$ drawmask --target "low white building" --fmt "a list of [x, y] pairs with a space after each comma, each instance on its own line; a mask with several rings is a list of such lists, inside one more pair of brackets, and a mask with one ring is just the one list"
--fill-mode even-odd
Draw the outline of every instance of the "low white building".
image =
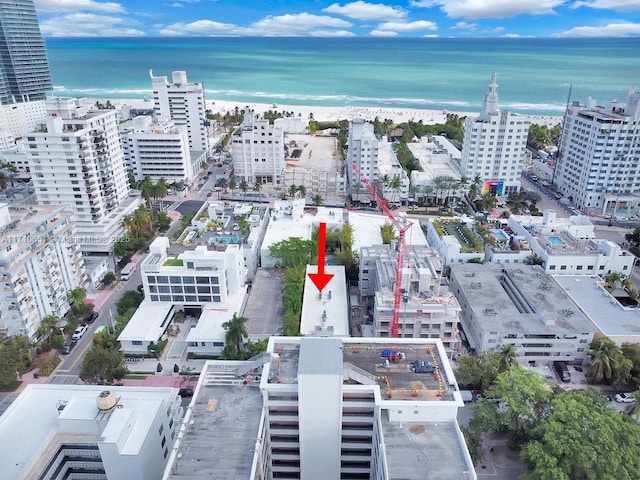
[[[422, 171], [415, 170], [411, 172], [411, 184], [416, 190], [416, 197], [425, 197], [425, 187], [429, 188], [433, 195], [436, 193], [434, 188], [436, 179], [442, 179], [447, 178], [456, 181], [461, 179], [460, 171], [461, 152], [444, 136], [425, 136], [420, 139], [420, 142], [415, 143], [411, 143], [407, 145], [415, 158], [419, 161]], [[463, 194], [461, 189], [448, 192], [450, 196], [459, 197]]]
[[344, 266], [326, 265], [324, 272], [333, 276], [324, 289], [320, 292], [309, 276], [318, 272], [318, 265], [308, 265], [306, 271], [300, 327], [300, 333], [305, 336], [333, 336], [346, 337], [350, 336], [349, 325], [349, 316], [346, 289], [347, 285]]
[[0, 334], [11, 336], [16, 335], [24, 335], [36, 342], [36, 332], [42, 319], [49, 315], [64, 316], [70, 307], [67, 295], [74, 288], [87, 285], [82, 253], [77, 242], [75, 226], [71, 214], [61, 206], [16, 204], [12, 205], [0, 204], [0, 306]]
[[[523, 239], [530, 247], [533, 252], [542, 258], [545, 272], [552, 274], [568, 274], [605, 275], [612, 272], [619, 272], [626, 275], [630, 275], [636, 257], [616, 243], [609, 240], [595, 238], [594, 226], [586, 216], [579, 215], [566, 218], [556, 218], [554, 210], [546, 210], [543, 216], [524, 216], [512, 215], [509, 219], [508, 225], [514, 236]], [[488, 261], [493, 261], [489, 255]]]
[[[423, 480], [475, 480], [477, 476], [456, 417], [463, 401], [442, 343], [437, 339], [382, 339], [298, 337], [270, 337], [266, 355], [250, 362], [211, 361], [206, 363], [184, 422], [185, 427], [164, 474], [163, 480], [186, 480], [193, 477], [194, 464], [201, 471], [225, 471], [233, 478], [302, 478], [309, 480], [356, 478]], [[431, 363], [438, 374], [416, 373], [412, 367], [416, 361]], [[210, 442], [212, 434], [225, 439], [224, 448]], [[397, 362], [385, 362], [385, 355], [391, 357], [395, 351]]]
[[461, 307], [461, 322], [464, 334], [472, 350], [477, 354], [486, 350], [500, 351], [505, 344], [513, 344], [518, 354], [518, 360], [524, 365], [537, 366], [555, 361], [564, 361], [581, 365], [586, 358], [585, 352], [597, 330], [595, 325], [577, 304], [572, 299], [540, 266], [526, 265], [471, 264], [451, 265], [451, 291], [456, 295]]
[[161, 478], [171, 452], [177, 439], [183, 415], [178, 389], [159, 387], [123, 387], [82, 385], [31, 384], [18, 396], [0, 418], [0, 436], [2, 443], [0, 450], [0, 475], [7, 479], [72, 478], [154, 480]]
[[[608, 337], [618, 345], [622, 347], [625, 343], [636, 344], [640, 343], [640, 310], [634, 300], [629, 298], [627, 292], [614, 290], [611, 294], [605, 287], [605, 282], [598, 275], [553, 275], [553, 279], [590, 319], [595, 325], [599, 333]], [[626, 304], [621, 303], [616, 297], [621, 294], [621, 300], [632, 300]]]
[[[383, 225], [392, 223], [386, 215], [353, 211], [348, 211], [349, 224], [353, 227], [353, 247], [354, 251], [359, 252], [362, 247], [377, 245], [383, 244], [381, 229]], [[429, 245], [420, 225], [420, 220], [413, 218], [406, 218], [405, 212], [399, 212], [398, 221], [402, 224], [405, 220], [412, 223], [411, 227], [405, 234], [405, 241], [407, 245], [416, 246], [427, 246]], [[394, 229], [396, 236], [398, 235], [397, 229]]]
[[286, 117], [282, 118], [278, 118], [274, 120], [274, 127], [279, 129], [283, 131], [284, 133], [303, 134], [307, 132], [309, 123], [308, 119], [300, 117]]
[[183, 243], [191, 245], [206, 245], [213, 248], [230, 244], [238, 244], [242, 249], [245, 266], [247, 270], [247, 280], [252, 281], [257, 270], [260, 260], [260, 250], [269, 221], [269, 209], [266, 205], [229, 202], [205, 202], [193, 218], [191, 224], [194, 229], [185, 234]]
[[0, 149], [9, 149], [15, 146], [16, 139], [23, 137], [29, 132], [33, 131], [37, 126], [43, 122], [47, 114], [44, 100], [38, 100], [19, 103], [11, 103], [0, 106]]
[[[173, 354], [181, 357], [185, 351], [209, 355], [218, 355], [224, 346], [224, 336], [223, 323], [242, 311], [246, 295], [246, 270], [240, 245], [227, 245], [222, 251], [208, 250], [206, 246], [199, 246], [175, 256], [169, 256], [169, 238], [159, 237], [150, 245], [150, 253], [140, 264], [145, 299], [118, 338], [125, 353], [147, 353], [147, 347], [167, 338], [170, 328], [174, 334], [185, 328], [189, 329], [184, 343], [176, 346]], [[178, 312], [189, 320], [189, 324], [180, 325], [173, 316]]]
[[261, 267], [266, 268], [274, 268], [278, 261], [270, 256], [269, 247], [284, 240], [295, 237], [305, 240], [311, 240], [313, 227], [322, 222], [327, 223], [327, 228], [343, 226], [343, 210], [338, 208], [314, 207], [305, 212], [305, 199], [296, 198], [292, 200], [275, 201], [261, 248]]

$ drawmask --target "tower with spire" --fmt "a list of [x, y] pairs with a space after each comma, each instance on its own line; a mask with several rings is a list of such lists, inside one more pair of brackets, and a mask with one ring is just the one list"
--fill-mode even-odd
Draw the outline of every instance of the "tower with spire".
[[526, 157], [526, 144], [530, 120], [526, 117], [500, 109], [498, 105], [498, 93], [497, 74], [493, 72], [478, 116], [466, 118], [461, 165], [461, 174], [472, 180], [479, 178], [482, 184], [482, 194], [495, 196], [506, 195], [520, 191], [520, 178]]

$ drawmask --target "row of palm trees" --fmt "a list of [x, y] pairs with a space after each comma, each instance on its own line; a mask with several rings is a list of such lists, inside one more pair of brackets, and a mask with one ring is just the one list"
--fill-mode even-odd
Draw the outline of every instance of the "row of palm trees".
[[158, 199], [166, 197], [168, 193], [168, 188], [169, 186], [166, 180], [162, 177], [154, 183], [150, 176], [146, 176], [142, 181], [138, 183], [137, 187], [150, 209], [152, 204], [151, 200], [153, 199], [153, 203], [156, 203]]

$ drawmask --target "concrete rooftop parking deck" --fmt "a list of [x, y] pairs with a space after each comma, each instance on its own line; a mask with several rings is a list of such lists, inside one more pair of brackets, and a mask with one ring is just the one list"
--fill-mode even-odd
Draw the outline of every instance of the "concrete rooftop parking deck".
[[[383, 399], [422, 401], [453, 401], [452, 388], [446, 378], [443, 370], [439, 369], [438, 379], [434, 373], [415, 373], [410, 366], [414, 360], [427, 361], [439, 367], [443, 364], [437, 349], [432, 345], [404, 343], [399, 343], [397, 347], [390, 347], [391, 343], [384, 344], [376, 343], [348, 343], [344, 342], [342, 352], [345, 371], [352, 365], [365, 374], [371, 381], [380, 385]], [[299, 352], [299, 345], [284, 343], [276, 343], [274, 349], [275, 355], [271, 362], [269, 383], [297, 383]], [[398, 359], [397, 363], [387, 362], [380, 356], [383, 349], [394, 349], [405, 357]]]

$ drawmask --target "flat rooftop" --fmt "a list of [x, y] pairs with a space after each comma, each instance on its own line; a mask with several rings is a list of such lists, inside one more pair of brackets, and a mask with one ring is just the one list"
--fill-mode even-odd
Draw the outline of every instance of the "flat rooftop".
[[[508, 332], [513, 334], [536, 333], [547, 333], [562, 336], [595, 331], [595, 325], [565, 291], [539, 266], [519, 264], [512, 266], [501, 264], [465, 264], [451, 266], [452, 285], [456, 288], [456, 284], [460, 285], [461, 305], [467, 304], [482, 321], [483, 329], [490, 331]], [[522, 312], [512, 298], [510, 293], [521, 299], [531, 309], [531, 313]], [[592, 296], [595, 290], [591, 288], [590, 293]]]
[[[211, 386], [201, 383], [190, 405], [190, 417], [187, 417], [176, 445], [178, 458], [174, 458], [169, 475], [165, 479], [198, 480], [205, 478], [220, 479], [250, 479], [256, 442], [258, 438], [263, 404], [259, 389], [245, 385]], [[207, 375], [207, 363], [201, 375]]]
[[476, 477], [470, 472], [463, 449], [458, 426], [452, 422], [435, 423], [431, 422], [409, 422], [393, 423], [389, 422], [387, 414], [383, 412], [381, 422], [388, 469], [392, 478], [406, 480], [462, 480]]
[[225, 303], [206, 303], [202, 304], [202, 312], [195, 326], [189, 330], [187, 337], [187, 342], [201, 342], [224, 341], [226, 335], [226, 331], [221, 324], [232, 319], [234, 313], [240, 315], [243, 302], [246, 294], [244, 288], [240, 291], [230, 295]]
[[[355, 371], [367, 378], [368, 384], [376, 384], [380, 386], [383, 399], [397, 400], [438, 402], [443, 401], [454, 401], [455, 381], [444, 348], [440, 350], [435, 341], [417, 342], [412, 339], [368, 339], [342, 338], [342, 349], [335, 354], [342, 355], [346, 382], [359, 383], [349, 379], [349, 371]], [[300, 354], [300, 344], [292, 343], [273, 337], [274, 344], [273, 353], [267, 383], [297, 383], [298, 365]], [[411, 368], [411, 363], [416, 360], [428, 361], [440, 368], [439, 379], [432, 373], [414, 373]], [[398, 361], [387, 363], [381, 355], [383, 349], [398, 352]]]
[[[386, 215], [348, 211], [349, 222], [353, 228], [353, 246], [354, 250], [359, 252], [362, 247], [383, 244], [382, 240], [381, 227], [386, 223], [391, 223], [389, 219]], [[407, 219], [414, 224], [406, 233], [406, 244], [418, 246], [422, 245], [427, 247], [428, 243], [420, 225], [419, 219]]]
[[[16, 203], [9, 205], [8, 210], [11, 220], [8, 224], [0, 227], [0, 248], [5, 254], [7, 246], [20, 244], [25, 247], [35, 242], [43, 243], [49, 231], [53, 228], [57, 227], [62, 221], [70, 219], [71, 213], [64, 211], [64, 206], [54, 205], [31, 205]], [[0, 203], [0, 207], [8, 204]], [[13, 251], [18, 253], [20, 248]]]
[[169, 302], [157, 302], [148, 300], [144, 300], [140, 305], [121, 333], [118, 338], [119, 341], [157, 341], [163, 333], [167, 323], [171, 320], [170, 316], [173, 308], [173, 303]]
[[[4, 479], [38, 478], [26, 476], [45, 467], [50, 458], [51, 449], [55, 450], [65, 435], [76, 442], [96, 445], [99, 441], [118, 442], [123, 454], [138, 454], [141, 445], [155, 419], [159, 408], [177, 397], [177, 389], [161, 387], [124, 387], [84, 385], [30, 384], [14, 401], [0, 419], [0, 436], [2, 443], [0, 450], [0, 470]], [[96, 401], [98, 394], [107, 389], [115, 393], [122, 408], [100, 413]], [[134, 412], [135, 421], [125, 427], [122, 420]], [[128, 434], [122, 435], [127, 428]]]
[[317, 273], [318, 265], [308, 265], [306, 271], [301, 319], [300, 332], [303, 335], [330, 336], [349, 336], [348, 307], [346, 289], [346, 280], [344, 266], [333, 266], [329, 265], [325, 267], [325, 273], [334, 275], [321, 294], [308, 275], [310, 273]]
[[611, 338], [619, 344], [624, 341], [636, 342], [640, 341], [640, 309], [636, 308], [624, 307], [604, 289], [604, 281], [598, 276], [572, 275], [556, 275], [551, 278], [575, 301], [602, 333]]

